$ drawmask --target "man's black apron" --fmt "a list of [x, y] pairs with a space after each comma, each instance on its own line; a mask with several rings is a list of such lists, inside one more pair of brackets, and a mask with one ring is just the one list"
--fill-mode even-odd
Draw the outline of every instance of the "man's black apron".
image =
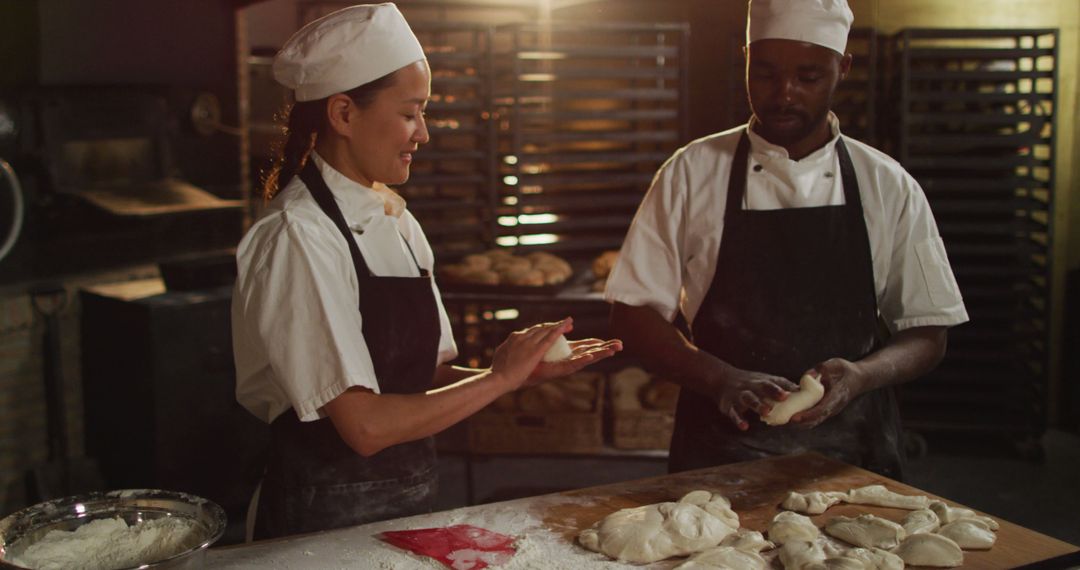
[[[750, 140], [744, 132], [736, 150], [729, 179], [723, 232], [715, 275], [691, 329], [695, 345], [736, 367], [781, 376], [797, 382], [804, 371], [834, 356], [856, 361], [876, 348], [877, 310], [871, 254], [855, 172], [843, 140], [836, 141], [845, 199], [845, 205], [771, 210], [743, 210]], [[748, 412], [749, 431], [741, 432], [719, 410], [714, 400], [684, 390], [679, 399], [669, 464], [671, 472], [813, 450], [894, 478], [902, 477], [899, 414], [892, 388], [872, 391], [855, 399], [843, 411], [811, 430], [790, 425], [771, 427], [763, 424], [754, 412]]]
[[[302, 423], [291, 409], [271, 422], [272, 440], [267, 472], [263, 481], [255, 525], [256, 540], [360, 524], [432, 511], [437, 480], [434, 445], [431, 437], [390, 447], [368, 458], [361, 456], [343, 441], [329, 418]], [[419, 277], [377, 277], [370, 272], [333, 197], [311, 159], [299, 175], [319, 205], [340, 230], [349, 247], [359, 283], [359, 309], [363, 319], [362, 331], [382, 394], [422, 393], [430, 387], [435, 370], [440, 334], [439, 315], [429, 273], [421, 268]]]

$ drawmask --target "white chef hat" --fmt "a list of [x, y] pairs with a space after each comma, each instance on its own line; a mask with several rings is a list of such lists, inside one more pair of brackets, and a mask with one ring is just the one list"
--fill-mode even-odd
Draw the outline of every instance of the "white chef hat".
[[747, 44], [763, 39], [786, 39], [811, 43], [829, 48], [841, 54], [845, 53], [848, 33], [854, 18], [846, 0], [750, 0], [747, 28]]
[[295, 99], [299, 102], [321, 99], [365, 84], [425, 58], [421, 45], [398, 8], [392, 3], [357, 5], [336, 11], [306, 25], [290, 37], [275, 58], [273, 65], [273, 77], [283, 85], [295, 90]]

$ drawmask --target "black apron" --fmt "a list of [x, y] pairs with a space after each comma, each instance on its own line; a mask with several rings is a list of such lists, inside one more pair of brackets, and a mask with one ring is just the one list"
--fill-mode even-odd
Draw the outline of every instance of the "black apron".
[[[355, 525], [432, 511], [438, 476], [432, 437], [392, 446], [366, 459], [348, 446], [328, 418], [302, 423], [291, 409], [274, 420], [271, 425], [272, 440], [267, 469], [259, 499], [254, 538], [263, 539]], [[404, 394], [425, 392], [433, 381], [440, 335], [439, 315], [429, 273], [420, 267], [421, 277], [377, 277], [370, 272], [333, 197], [311, 159], [299, 175], [321, 208], [335, 223], [349, 246], [359, 285], [359, 309], [363, 319], [362, 330], [382, 394]]]
[[[739, 141], [729, 179], [723, 232], [715, 276], [691, 328], [694, 345], [738, 368], [772, 374], [797, 382], [804, 371], [829, 358], [840, 357], [856, 362], [877, 347], [877, 310], [871, 254], [855, 172], [842, 138], [836, 142], [845, 199], [845, 205], [771, 210], [743, 210], [750, 141], [745, 131]], [[749, 431], [741, 432], [719, 410], [714, 400], [686, 390], [679, 397], [668, 470], [674, 472], [812, 450], [893, 478], [902, 477], [899, 414], [893, 390], [889, 388], [871, 391], [853, 400], [843, 411], [810, 430], [792, 425], [769, 427], [754, 412], [748, 412]]]

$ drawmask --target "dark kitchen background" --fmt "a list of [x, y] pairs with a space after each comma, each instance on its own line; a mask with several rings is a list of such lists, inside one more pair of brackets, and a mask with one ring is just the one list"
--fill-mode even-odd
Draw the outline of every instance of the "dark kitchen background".
[[[231, 525], [225, 543], [241, 539], [244, 508], [260, 472], [267, 428], [235, 404], [228, 316], [234, 248], [259, 207], [258, 184], [278, 128], [273, 119], [289, 96], [269, 76], [272, 56], [288, 36], [306, 22], [348, 3], [327, 1], [163, 0], [6, 0], [0, 3], [0, 414], [0, 517], [48, 497], [97, 488], [159, 487], [207, 495], [227, 508]], [[901, 394], [914, 484], [1073, 543], [1080, 542], [1075, 484], [1080, 476], [1080, 230], [1080, 150], [1077, 134], [1080, 3], [1070, 0], [853, 0], [855, 70], [841, 88], [836, 107], [844, 131], [889, 153], [917, 177], [930, 199], [973, 321], [950, 332], [949, 356], [931, 376], [904, 387]], [[573, 264], [576, 276], [559, 292], [446, 292], [464, 362], [483, 366], [493, 344], [516, 326], [573, 313], [581, 334], [606, 336], [606, 306], [592, 289], [591, 264], [605, 251], [616, 250], [653, 173], [672, 151], [695, 138], [744, 123], [749, 114], [742, 86], [745, 0], [402, 0], [398, 3], [426, 48], [433, 72], [432, 142], [418, 153], [412, 179], [400, 188], [443, 261], [496, 247], [553, 252]], [[592, 413], [516, 439], [490, 414], [441, 437], [444, 508], [663, 473], [670, 414], [643, 416], [623, 425], [599, 404]]]

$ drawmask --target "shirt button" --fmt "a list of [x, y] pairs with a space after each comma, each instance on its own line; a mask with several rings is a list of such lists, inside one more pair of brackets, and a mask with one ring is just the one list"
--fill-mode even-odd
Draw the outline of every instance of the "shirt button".
[[833, 178], [834, 174], [831, 172], [827, 172], [823, 174], [825, 178]]
[[753, 167], [754, 172], [760, 172], [763, 170], [763, 166], [760, 164], [755, 164]]

